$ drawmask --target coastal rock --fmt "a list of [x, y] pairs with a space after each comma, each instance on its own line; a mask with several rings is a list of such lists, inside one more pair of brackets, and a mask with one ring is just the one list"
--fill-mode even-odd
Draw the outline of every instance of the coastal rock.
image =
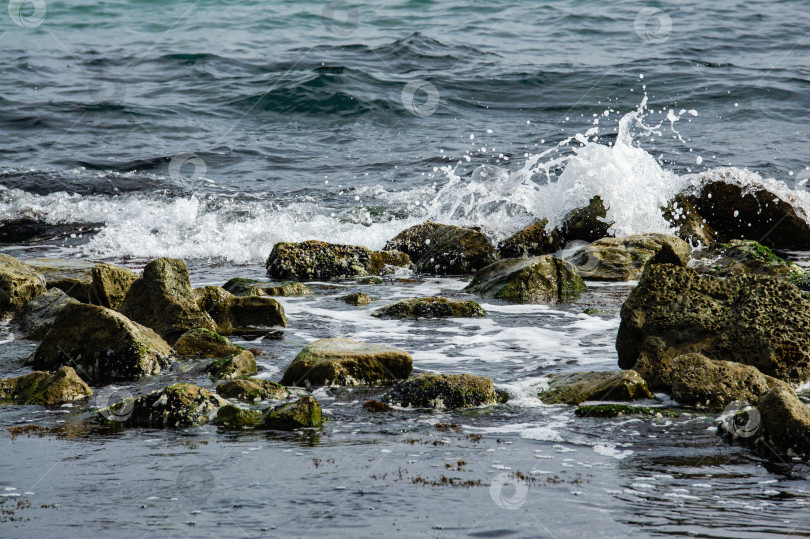
[[226, 358], [213, 361], [204, 370], [209, 374], [211, 378], [215, 380], [230, 379], [251, 375], [257, 373], [257, 366], [254, 355], [249, 351], [244, 349]]
[[219, 384], [216, 388], [216, 392], [222, 397], [250, 403], [261, 400], [286, 398], [291, 393], [283, 386], [269, 380], [264, 380], [256, 378], [238, 378]]
[[216, 332], [222, 335], [229, 335], [248, 332], [249, 333], [273, 327], [286, 327], [287, 319], [283, 308], [280, 303], [271, 297], [263, 296], [250, 296], [238, 297], [217, 286], [209, 286], [193, 290], [197, 301], [197, 305], [211, 317], [216, 325]]
[[79, 303], [66, 305], [59, 310], [50, 329], [30, 359], [31, 364], [38, 368], [53, 370], [65, 365], [75, 368], [85, 380], [91, 383], [101, 383], [118, 380], [133, 380], [150, 375], [158, 374], [171, 363], [171, 347], [154, 331], [128, 319], [120, 313], [103, 307]]
[[230, 403], [208, 390], [192, 384], [181, 383], [168, 386], [148, 394], [121, 402], [99, 411], [99, 418], [104, 422], [108, 422], [111, 415], [126, 419], [119, 422], [127, 426], [158, 428], [182, 428], [202, 425], [209, 422], [216, 414], [219, 408]]
[[554, 303], [573, 299], [585, 290], [585, 285], [575, 268], [569, 263], [550, 255], [525, 259], [507, 259], [496, 262], [478, 272], [472, 282], [465, 288], [466, 292], [478, 294], [484, 297], [500, 299], [515, 303]]
[[564, 241], [560, 232], [556, 228], [548, 233], [546, 229], [548, 224], [548, 219], [541, 219], [500, 242], [497, 248], [500, 258], [520, 258], [538, 256], [554, 253], [564, 247]]
[[362, 246], [331, 244], [319, 241], [310, 240], [298, 243], [290, 242], [276, 243], [266, 262], [267, 271], [271, 278], [285, 280], [298, 280], [302, 281], [325, 280], [380, 274], [384, 273], [386, 266], [411, 267], [411, 262], [406, 254], [394, 250], [374, 251]]
[[692, 201], [687, 198], [684, 194], [677, 194], [665, 207], [661, 208], [664, 217], [676, 230], [675, 234], [680, 238], [692, 245], [697, 245], [708, 246], [713, 244], [717, 235], [716, 231], [703, 219]]
[[89, 303], [95, 304], [113, 309], [119, 309], [133, 283], [138, 280], [138, 275], [128, 269], [108, 264], [98, 264], [93, 267], [91, 272], [92, 278], [92, 285], [89, 295]]
[[0, 380], [0, 399], [13, 401], [17, 404], [26, 405], [35, 404], [52, 406], [76, 401], [92, 395], [92, 390], [76, 373], [71, 367], [61, 367], [55, 374], [39, 371], [15, 378]]
[[46, 291], [45, 278], [27, 264], [11, 256], [0, 254], [0, 321], [10, 317], [24, 308], [27, 303]]
[[737, 275], [724, 279], [708, 276], [702, 277], [692, 269], [662, 264], [650, 266], [621, 308], [621, 322], [616, 341], [620, 368], [639, 370], [652, 390], [668, 388], [666, 380], [657, 374], [666, 372], [665, 366], [673, 357], [693, 352], [701, 353], [708, 358], [735, 362], [756, 367], [762, 373], [790, 383], [802, 383], [810, 378], [810, 299], [790, 282], [767, 276]]
[[95, 263], [79, 260], [69, 260], [44, 258], [27, 261], [35, 270], [43, 275], [48, 289], [58, 288], [71, 297], [81, 302], [93, 304], [116, 309], [120, 306], [131, 285], [138, 277], [135, 273], [127, 269], [104, 263]]
[[790, 202], [763, 188], [750, 186], [743, 187], [734, 183], [734, 178], [727, 176], [731, 182], [721, 181], [707, 181], [697, 192], [686, 194], [687, 199], [693, 204], [699, 214], [716, 232], [720, 241], [727, 241], [733, 239], [752, 239], [774, 248], [805, 250], [810, 248], [810, 225]]
[[85, 223], [52, 224], [28, 217], [0, 221], [0, 243], [17, 243], [32, 242], [59, 237], [67, 237], [71, 234], [94, 234], [104, 224], [100, 223], [89, 225]]
[[412, 369], [412, 358], [408, 353], [393, 347], [362, 342], [341, 338], [329, 338], [315, 341], [306, 346], [296, 357], [284, 373], [281, 384], [287, 386], [357, 385], [364, 384], [376, 385], [381, 384], [389, 384], [408, 377]]
[[740, 274], [749, 274], [766, 275], [784, 278], [801, 288], [806, 290], [810, 289], [810, 273], [794, 263], [785, 260], [776, 255], [768, 248], [753, 240], [732, 240], [727, 243], [718, 243], [707, 249], [696, 251], [690, 266], [702, 274], [723, 277]]
[[191, 329], [202, 328], [216, 331], [216, 325], [210, 316], [199, 307], [190, 285], [188, 269], [182, 259], [158, 258], [147, 264], [143, 272], [143, 276], [133, 283], [119, 309], [120, 312], [134, 321], [153, 329], [172, 345], [180, 335]]
[[292, 403], [285, 404], [279, 407], [270, 410], [266, 413], [264, 421], [264, 427], [268, 429], [289, 431], [301, 428], [312, 428], [321, 426], [323, 422], [321, 406], [317, 400], [309, 396], [305, 396]]
[[372, 303], [371, 297], [364, 293], [358, 292], [359, 293], [354, 293], [343, 296], [340, 299], [346, 303], [352, 305], [360, 306], [365, 305]]
[[385, 306], [375, 312], [374, 316], [385, 318], [403, 319], [465, 317], [477, 317], [486, 316], [486, 311], [475, 301], [453, 300], [442, 297], [408, 298]]
[[631, 416], [676, 417], [683, 415], [678, 411], [664, 408], [654, 407], [643, 407], [627, 405], [613, 404], [600, 404], [596, 405], [587, 405], [579, 406], [575, 411], [576, 417], [589, 418], [610, 418]]
[[580, 275], [586, 279], [613, 281], [626, 281], [638, 279], [648, 265], [667, 263], [685, 267], [690, 259], [691, 248], [685, 241], [679, 238], [662, 234], [642, 234], [619, 238], [603, 238], [578, 251], [569, 259], [576, 267]]
[[562, 237], [565, 243], [577, 240], [592, 242], [610, 236], [609, 229], [614, 223], [606, 221], [607, 212], [602, 199], [599, 195], [595, 195], [589, 202], [587, 206], [573, 210], [566, 215], [563, 221], [562, 232]]
[[207, 329], [198, 328], [189, 331], [180, 336], [173, 347], [175, 354], [181, 357], [188, 358], [192, 357], [199, 358], [224, 358], [243, 351], [243, 347], [231, 343], [229, 339]]
[[[755, 446], [760, 446], [762, 452], [769, 457], [773, 455], [771, 449], [787, 456], [799, 456], [807, 458], [810, 454], [810, 410], [789, 387], [779, 386], [760, 396], [757, 406], [759, 417], [761, 422], [759, 431], [752, 437]], [[739, 439], [740, 429], [736, 427], [728, 430]], [[745, 422], [757, 419], [755, 416], [744, 419]], [[768, 447], [761, 447], [766, 443]]]
[[401, 232], [385, 245], [386, 250], [402, 251], [410, 257], [419, 272], [435, 274], [470, 274], [494, 262], [497, 257], [495, 248], [486, 236], [478, 230], [474, 229], [436, 223], [428, 221], [422, 224], [411, 227]]
[[411, 406], [417, 408], [455, 409], [497, 404], [501, 401], [494, 388], [493, 381], [488, 378], [466, 374], [451, 375], [428, 373], [422, 373], [399, 383], [382, 397], [382, 401], [404, 407]]
[[586, 401], [626, 401], [653, 398], [644, 380], [637, 372], [630, 370], [609, 372], [584, 372], [549, 375], [549, 387], [539, 393], [538, 397], [546, 404], [558, 404], [577, 405]]
[[216, 417], [217, 424], [222, 428], [232, 430], [239, 430], [249, 428], [254, 428], [263, 424], [264, 417], [261, 411], [244, 409], [231, 404], [220, 407]]
[[264, 295], [273, 296], [296, 296], [311, 295], [315, 293], [309, 287], [302, 283], [297, 282], [275, 283], [268, 283], [253, 279], [241, 278], [233, 278], [223, 285], [223, 289], [237, 296], [260, 296]]
[[42, 340], [52, 326], [59, 311], [67, 305], [80, 303], [78, 301], [70, 297], [58, 288], [53, 288], [40, 295], [28, 303], [16, 319], [23, 334], [29, 339]]

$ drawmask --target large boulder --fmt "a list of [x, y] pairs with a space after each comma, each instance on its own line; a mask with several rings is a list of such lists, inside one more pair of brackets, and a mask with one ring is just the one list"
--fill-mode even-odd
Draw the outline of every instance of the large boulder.
[[292, 242], [276, 243], [266, 262], [266, 267], [270, 278], [285, 280], [298, 280], [302, 281], [325, 280], [381, 274], [385, 272], [388, 266], [411, 267], [411, 261], [407, 255], [401, 252], [389, 250], [383, 251], [374, 251], [361, 246], [334, 244], [318, 241], [310, 240], [298, 243]]
[[478, 272], [472, 282], [465, 288], [466, 292], [478, 294], [484, 297], [500, 299], [515, 303], [552, 303], [566, 301], [576, 297], [586, 289], [585, 284], [575, 269], [570, 263], [550, 255], [525, 259], [505, 259], [494, 263]]
[[197, 301], [197, 305], [211, 317], [216, 326], [216, 332], [222, 335], [229, 335], [243, 333], [252, 333], [274, 327], [286, 327], [287, 323], [285, 312], [281, 304], [273, 298], [266, 296], [236, 296], [217, 286], [207, 286], [203, 288], [194, 289], [194, 295]]
[[281, 406], [270, 410], [266, 413], [263, 425], [267, 429], [292, 431], [301, 428], [312, 428], [321, 426], [323, 422], [321, 406], [318, 401], [310, 396], [304, 396], [294, 402], [282, 405]]
[[21, 313], [14, 319], [19, 325], [21, 331], [26, 338], [34, 340], [42, 340], [50, 329], [59, 311], [64, 307], [71, 304], [80, 303], [57, 288], [52, 288], [28, 303]]
[[181, 383], [168, 386], [148, 394], [126, 400], [99, 411], [99, 419], [103, 422], [115, 421], [127, 426], [158, 428], [182, 428], [203, 425], [214, 418], [219, 408], [229, 403], [209, 390], [192, 384]]
[[191, 329], [200, 328], [216, 331], [216, 325], [210, 316], [198, 306], [196, 298], [190, 285], [188, 269], [182, 259], [158, 258], [147, 264], [143, 272], [143, 276], [133, 283], [119, 309], [120, 312], [134, 321], [153, 329], [172, 345], [182, 334]]
[[429, 373], [422, 373], [399, 383], [382, 397], [382, 401], [404, 407], [410, 406], [419, 408], [455, 409], [496, 404], [500, 403], [500, 397], [494, 388], [493, 381], [488, 378], [466, 374], [449, 375]]
[[158, 374], [171, 363], [172, 354], [171, 347], [154, 331], [128, 319], [121, 314], [108, 308], [80, 303], [66, 305], [59, 310], [51, 327], [30, 359], [31, 364], [38, 368], [53, 370], [65, 365], [75, 368], [84, 379], [91, 383], [101, 383], [118, 380], [133, 380], [150, 375]]
[[493, 245], [483, 233], [476, 229], [436, 223], [429, 221], [422, 224], [411, 227], [401, 232], [385, 244], [385, 249], [400, 251], [408, 254], [419, 272], [435, 274], [471, 274], [497, 260], [497, 254]]
[[[733, 239], [752, 239], [774, 248], [794, 249], [803, 250], [810, 249], [810, 227], [802, 210], [797, 210], [791, 202], [761, 187], [743, 186], [728, 182], [709, 180], [692, 192], [684, 193], [704, 221], [715, 230], [720, 241], [727, 241]], [[735, 178], [729, 177], [732, 182]]]
[[315, 341], [306, 346], [296, 357], [284, 373], [281, 384], [287, 386], [357, 385], [364, 384], [389, 384], [399, 380], [406, 379], [412, 370], [412, 357], [406, 352], [393, 347], [362, 342], [341, 338], [329, 338]]
[[68, 403], [83, 399], [92, 395], [92, 390], [76, 373], [72, 367], [61, 367], [56, 373], [52, 374], [45, 372], [39, 371], [15, 378], [0, 380], [0, 399], [13, 401], [18, 404], [36, 404], [52, 406]]
[[267, 380], [255, 378], [237, 378], [217, 385], [216, 392], [222, 397], [250, 403], [261, 400], [286, 398], [290, 394], [289, 390], [280, 384]]
[[11, 256], [0, 254], [0, 321], [7, 319], [23, 309], [27, 303], [46, 291], [45, 278], [32, 267]]
[[603, 238], [578, 251], [569, 259], [576, 267], [580, 275], [586, 279], [613, 281], [626, 281], [639, 279], [647, 265], [666, 263], [685, 267], [690, 259], [691, 247], [683, 240], [674, 236], [652, 233], [650, 234], [633, 235], [623, 238]]
[[58, 288], [71, 297], [81, 302], [94, 304], [116, 309], [120, 306], [131, 285], [138, 277], [135, 273], [127, 269], [104, 263], [95, 263], [79, 260], [70, 260], [43, 258], [26, 261], [36, 270], [43, 275], [48, 289]]
[[467, 317], [477, 317], [486, 316], [486, 312], [477, 302], [466, 300], [453, 300], [442, 297], [422, 297], [405, 299], [383, 307], [373, 314], [378, 317], [400, 319]]
[[539, 393], [538, 397], [546, 404], [558, 404], [577, 405], [586, 401], [627, 401], [653, 398], [644, 379], [637, 372], [630, 370], [623, 371], [583, 372], [548, 375], [548, 387]]
[[621, 309], [621, 322], [616, 341], [620, 367], [640, 371], [652, 389], [665, 389], [669, 386], [654, 373], [666, 373], [665, 366], [671, 359], [683, 354], [698, 352], [711, 359], [731, 361], [756, 367], [761, 373], [792, 383], [802, 383], [810, 378], [810, 299], [790, 282], [772, 277], [753, 275], [736, 275], [725, 279], [709, 276], [701, 277], [696, 271], [667, 264], [650, 266]]
[[176, 355], [185, 358], [224, 358], [240, 352], [245, 349], [238, 345], [233, 344], [230, 340], [223, 336], [206, 329], [198, 328], [189, 331], [180, 336], [173, 347]]

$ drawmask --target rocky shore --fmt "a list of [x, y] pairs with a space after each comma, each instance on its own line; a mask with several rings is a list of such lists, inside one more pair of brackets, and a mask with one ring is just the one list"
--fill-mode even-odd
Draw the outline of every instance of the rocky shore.
[[[491, 379], [473, 375], [414, 372], [411, 351], [337, 336], [311, 342], [290, 359], [278, 383], [261, 377], [254, 350], [232, 343], [228, 336], [264, 334], [289, 324], [283, 305], [274, 298], [318, 294], [317, 282], [423, 274], [450, 276], [467, 281], [464, 298], [435, 296], [407, 298], [381, 305], [372, 316], [396, 320], [487, 317], [488, 313], [474, 298], [510, 304], [556, 304], [574, 300], [596, 282], [638, 282], [620, 310], [621, 322], [616, 338], [617, 370], [550, 375], [535, 397], [548, 405], [577, 406], [576, 415], [608, 421], [622, 415], [676, 414], [683, 410], [719, 412], [718, 435], [751, 447], [767, 457], [810, 457], [810, 411], [794, 390], [810, 380], [810, 279], [804, 269], [780, 254], [785, 249], [810, 249], [810, 225], [791, 203], [761, 189], [747, 190], [727, 182], [713, 182], [677, 196], [661, 212], [673, 224], [673, 235], [653, 233], [613, 238], [602, 199], [596, 195], [587, 206], [570, 213], [560, 227], [549, 230], [545, 218], [494, 245], [480, 229], [429, 222], [401, 231], [378, 252], [362, 246], [331, 244], [315, 240], [277, 243], [266, 261], [268, 282], [236, 275], [221, 286], [192, 287], [184, 261], [162, 257], [148, 262], [140, 275], [112, 264], [56, 259], [23, 260], [0, 254], [0, 314], [21, 337], [40, 343], [27, 360], [31, 373], [0, 381], [0, 399], [18, 406], [52, 406], [83, 401], [114, 382], [166, 378], [162, 388], [96, 409], [85, 420], [112, 427], [183, 428], [211, 423], [226, 431], [319, 429], [329, 419], [312, 393], [321, 386], [367, 387], [374, 397], [365, 407], [383, 414], [396, 408], [452, 410], [503, 405], [509, 398]], [[360, 291], [339, 298], [349, 305], [367, 305], [378, 300]], [[677, 410], [657, 403], [664, 394], [679, 404]]]

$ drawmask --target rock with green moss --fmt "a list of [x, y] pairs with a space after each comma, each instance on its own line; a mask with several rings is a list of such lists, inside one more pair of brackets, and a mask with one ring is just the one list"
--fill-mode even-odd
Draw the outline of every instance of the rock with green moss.
[[205, 369], [213, 380], [231, 379], [251, 375], [257, 373], [257, 367], [254, 355], [248, 350], [242, 349], [228, 357], [211, 362]]
[[7, 319], [22, 310], [26, 304], [46, 291], [45, 278], [31, 266], [11, 256], [0, 254], [0, 321]]
[[222, 397], [250, 403], [261, 400], [276, 399], [282, 399], [288, 397], [290, 393], [289, 390], [280, 384], [267, 380], [255, 378], [236, 378], [220, 384], [216, 387], [216, 392]]
[[216, 324], [216, 332], [222, 335], [229, 335], [243, 333], [252, 333], [269, 328], [280, 327], [286, 327], [287, 320], [283, 306], [273, 298], [265, 296], [248, 296], [238, 297], [217, 286], [207, 286], [203, 288], [194, 289], [194, 294], [197, 301], [197, 305], [209, 315]]
[[359, 293], [354, 293], [343, 296], [340, 299], [346, 303], [352, 305], [361, 306], [370, 304], [372, 301], [371, 297], [364, 293], [358, 292]]
[[435, 274], [470, 274], [493, 263], [497, 258], [496, 250], [490, 240], [478, 229], [442, 224], [429, 221], [422, 224], [411, 227], [401, 232], [385, 244], [385, 249], [404, 252], [410, 257], [419, 272]]
[[155, 428], [184, 428], [206, 424], [215, 417], [219, 408], [230, 403], [209, 390], [192, 384], [181, 383], [168, 386], [148, 394], [126, 400], [99, 411], [99, 419], [106, 424], [113, 415], [122, 425]]
[[801, 288], [810, 289], [810, 274], [796, 264], [783, 259], [774, 253], [767, 247], [753, 240], [732, 240], [727, 243], [713, 245], [711, 248], [695, 252], [694, 259], [690, 266], [701, 274], [728, 277], [732, 275], [748, 274], [767, 275], [787, 279]]
[[640, 415], [658, 417], [677, 417], [681, 415], [679, 411], [662, 408], [652, 407], [642, 407], [626, 405], [610, 404], [600, 404], [598, 405], [590, 405], [580, 406], [575, 410], [575, 414], [579, 417], [609, 418]]
[[172, 345], [182, 334], [191, 329], [202, 328], [216, 331], [216, 325], [210, 316], [198, 306], [195, 296], [190, 285], [188, 269], [181, 259], [159, 258], [147, 264], [143, 272], [143, 276], [133, 283], [119, 309], [122, 314], [137, 322], [153, 329]]
[[684, 240], [674, 236], [653, 233], [628, 236], [624, 238], [603, 238], [578, 251], [569, 259], [576, 267], [580, 275], [586, 279], [610, 281], [626, 281], [639, 279], [648, 265], [666, 263], [685, 267], [690, 260], [691, 248]]
[[330, 338], [315, 341], [306, 346], [296, 357], [284, 373], [281, 384], [287, 386], [357, 385], [366, 384], [373, 385], [390, 384], [408, 377], [412, 370], [412, 357], [407, 352], [393, 347], [362, 342], [341, 338]]
[[466, 374], [449, 375], [430, 373], [422, 373], [398, 384], [382, 397], [383, 401], [397, 406], [421, 408], [456, 409], [496, 404], [500, 403], [500, 398], [494, 387], [493, 381], [488, 378]]
[[442, 297], [408, 298], [385, 306], [375, 312], [374, 316], [386, 318], [402, 319], [464, 317], [477, 317], [486, 316], [486, 312], [477, 302], [466, 300], [453, 300]]
[[52, 406], [68, 403], [84, 399], [92, 395], [92, 390], [76, 373], [72, 367], [61, 367], [56, 373], [52, 374], [45, 372], [39, 371], [15, 378], [0, 380], [0, 400], [10, 400], [18, 404], [25, 405], [36, 404]]
[[310, 240], [298, 243], [290, 242], [277, 242], [267, 260], [266, 265], [269, 276], [274, 279], [307, 281], [336, 279], [379, 274], [386, 272], [389, 266], [410, 268], [412, 263], [406, 253], [395, 251], [373, 251], [365, 247], [352, 245], [332, 244], [319, 241]]
[[196, 328], [185, 333], [178, 339], [173, 347], [176, 355], [186, 358], [192, 357], [199, 358], [224, 358], [238, 353], [245, 349], [243, 347], [233, 344], [228, 338], [206, 329]]
[[119, 380], [135, 380], [145, 376], [158, 374], [172, 362], [172, 348], [154, 331], [128, 319], [123, 315], [108, 308], [80, 303], [67, 305], [59, 310], [50, 329], [32, 356], [30, 361], [35, 367], [47, 370], [54, 370], [62, 366], [74, 367], [86, 381], [92, 383], [102, 383]]
[[626, 401], [653, 398], [644, 379], [637, 373], [631, 370], [619, 371], [583, 372], [548, 375], [549, 387], [539, 393], [538, 397], [546, 404], [559, 404], [576, 405], [588, 401]]
[[312, 428], [321, 426], [323, 422], [321, 407], [318, 401], [310, 396], [304, 396], [294, 402], [290, 403], [271, 409], [265, 415], [263, 426], [268, 429], [289, 431], [304, 428]]
[[61, 259], [41, 258], [31, 260], [27, 262], [43, 275], [48, 289], [58, 288], [71, 297], [79, 301], [115, 309], [119, 308], [132, 283], [139, 278], [135, 273], [127, 269], [104, 263], [96, 263], [73, 259]]
[[217, 425], [224, 429], [233, 430], [251, 429], [263, 425], [264, 417], [261, 411], [244, 409], [231, 404], [220, 407], [216, 417]]
[[574, 267], [570, 263], [550, 255], [525, 259], [509, 259], [501, 260], [479, 271], [471, 283], [465, 288], [466, 292], [478, 294], [484, 297], [499, 299], [514, 303], [551, 303], [567, 301], [575, 298], [586, 290], [586, 286]]
[[57, 288], [53, 288], [42, 294], [27, 304], [23, 310], [15, 317], [15, 322], [19, 324], [20, 330], [26, 338], [34, 340], [42, 340], [52, 326], [59, 311], [67, 305], [80, 303]]
[[653, 390], [669, 390], [670, 386], [665, 376], [672, 358], [688, 353], [699, 353], [713, 360], [730, 361], [755, 367], [762, 373], [792, 384], [800, 384], [810, 379], [810, 298], [791, 283], [779, 278], [755, 275], [736, 275], [723, 279], [711, 276], [702, 276], [692, 269], [662, 264], [650, 266], [621, 308], [621, 322], [616, 341], [620, 368], [637, 370]]
[[223, 285], [223, 289], [237, 296], [260, 296], [264, 295], [273, 296], [298, 296], [315, 294], [309, 287], [302, 283], [296, 282], [272, 283], [265, 282], [254, 279], [242, 278], [233, 278]]

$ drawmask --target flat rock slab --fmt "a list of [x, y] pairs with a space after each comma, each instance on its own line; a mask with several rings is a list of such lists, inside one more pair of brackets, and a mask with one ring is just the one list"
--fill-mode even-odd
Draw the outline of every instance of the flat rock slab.
[[549, 387], [537, 395], [545, 404], [559, 404], [576, 405], [588, 401], [627, 401], [654, 398], [643, 379], [637, 372], [630, 370], [625, 371], [572, 373], [549, 375]]
[[469, 293], [478, 294], [484, 297], [499, 299], [515, 303], [553, 303], [571, 300], [586, 290], [586, 286], [574, 266], [563, 260], [550, 255], [524, 259], [507, 259], [496, 262], [479, 271], [473, 280], [464, 290]]

